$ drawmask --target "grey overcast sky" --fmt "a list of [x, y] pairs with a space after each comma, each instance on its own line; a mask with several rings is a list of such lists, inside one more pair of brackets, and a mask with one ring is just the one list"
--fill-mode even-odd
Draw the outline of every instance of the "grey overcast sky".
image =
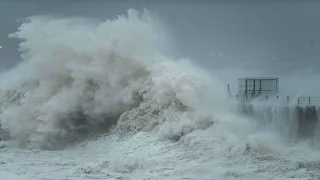
[[10, 66], [18, 62], [19, 56], [16, 49], [18, 41], [8, 38], [8, 34], [16, 31], [20, 24], [17, 20], [33, 15], [50, 15], [91, 17], [103, 19], [126, 13], [127, 9], [132, 8], [140, 10], [145, 8], [156, 14], [166, 24], [173, 39], [179, 56], [189, 57], [207, 69], [214, 70], [229, 67], [234, 67], [270, 73], [284, 73], [306, 69], [320, 72], [320, 1], [288, 1], [260, 0], [256, 1], [228, 0], [224, 1], [194, 0], [159, 1], [153, 0], [121, 0], [117, 1], [103, 0], [41, 0], [0, 0], [0, 42], [4, 47], [0, 52], [0, 61], [2, 66]]

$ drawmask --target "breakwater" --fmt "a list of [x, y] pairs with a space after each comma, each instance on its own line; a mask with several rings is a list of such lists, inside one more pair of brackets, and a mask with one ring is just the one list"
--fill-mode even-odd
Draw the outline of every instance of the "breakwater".
[[268, 127], [276, 129], [285, 136], [292, 137], [296, 136], [301, 138], [308, 137], [316, 137], [320, 132], [320, 98], [314, 97], [298, 97], [294, 98], [286, 97], [265, 97], [261, 98], [248, 101], [240, 101], [238, 99], [236, 108], [237, 112], [243, 115], [258, 121], [267, 128]]

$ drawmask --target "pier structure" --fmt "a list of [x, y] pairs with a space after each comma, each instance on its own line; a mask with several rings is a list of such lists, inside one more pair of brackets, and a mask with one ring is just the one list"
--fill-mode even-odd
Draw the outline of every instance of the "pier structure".
[[228, 85], [229, 98], [236, 100], [237, 104], [239, 105], [238, 110], [241, 114], [251, 117], [263, 119], [266, 121], [274, 121], [281, 122], [285, 121], [294, 125], [298, 133], [305, 136], [310, 136], [319, 131], [318, 127], [320, 124], [320, 97], [301, 97], [279, 96], [279, 78], [275, 77], [255, 77], [251, 78], [245, 77], [247, 78], [238, 78], [238, 92], [234, 97], [230, 90], [230, 86]]
[[[238, 81], [238, 94], [236, 94], [236, 99], [243, 102], [247, 102], [263, 96], [267, 98], [268, 100], [268, 97], [273, 97], [277, 95], [279, 91], [279, 78], [275, 77], [257, 77], [251, 78], [245, 77], [247, 78], [239, 78]], [[232, 94], [230, 90], [230, 86], [228, 84], [228, 88], [229, 96], [233, 99]]]

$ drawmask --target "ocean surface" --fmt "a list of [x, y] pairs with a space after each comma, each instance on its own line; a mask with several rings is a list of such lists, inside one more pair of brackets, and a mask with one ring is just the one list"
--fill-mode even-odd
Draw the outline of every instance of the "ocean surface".
[[169, 45], [161, 25], [155, 18], [146, 11], [141, 13], [131, 8], [126, 14], [101, 22], [88, 19], [64, 19], [40, 16], [31, 17], [23, 22], [17, 32], [9, 35], [22, 41], [19, 48], [23, 61], [13, 68], [2, 73], [0, 77], [0, 115], [2, 131], [9, 134], [0, 145], [0, 176], [7, 180], [15, 179], [28, 180], [76, 180], [109, 179], [128, 180], [157, 179], [232, 180], [236, 179], [251, 180], [314, 180], [320, 178], [320, 153], [317, 147], [317, 140], [293, 140], [282, 134], [278, 122], [267, 128], [259, 120], [241, 115], [234, 110], [234, 103], [230, 103], [224, 83], [217, 77], [208, 73], [187, 59], [175, 59], [166, 54], [165, 50]]

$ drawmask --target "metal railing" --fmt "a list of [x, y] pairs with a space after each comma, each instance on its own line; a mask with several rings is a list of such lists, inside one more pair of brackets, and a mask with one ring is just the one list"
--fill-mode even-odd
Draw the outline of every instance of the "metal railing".
[[249, 98], [244, 100], [237, 95], [235, 97], [237, 101], [251, 101], [260, 102], [258, 101], [265, 102], [275, 102], [281, 104], [287, 104], [301, 106], [320, 106], [320, 97], [306, 97], [304, 96], [300, 97], [282, 96], [260, 96], [256, 98]]

